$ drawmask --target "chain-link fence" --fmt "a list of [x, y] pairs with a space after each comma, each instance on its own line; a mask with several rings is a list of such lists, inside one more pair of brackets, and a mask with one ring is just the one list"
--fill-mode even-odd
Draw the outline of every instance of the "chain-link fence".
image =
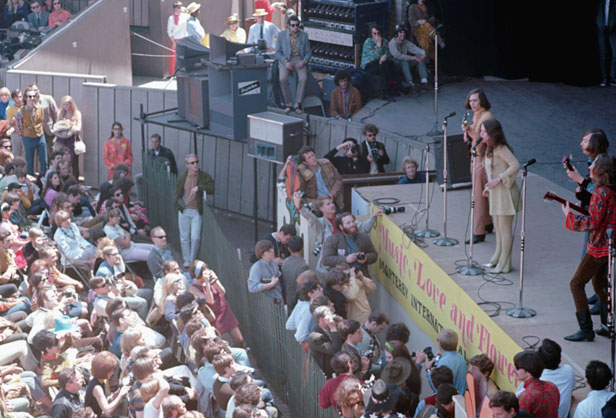
[[[333, 409], [323, 410], [318, 405], [318, 394], [325, 382], [325, 378], [320, 369], [309, 354], [304, 351], [294, 338], [294, 333], [284, 329], [287, 317], [283, 309], [261, 294], [249, 294], [247, 287], [247, 275], [237, 253], [218, 224], [211, 209], [204, 204], [203, 223], [199, 259], [208, 263], [216, 272], [226, 289], [226, 297], [239, 322], [245, 340], [266, 380], [273, 391], [289, 408], [293, 417], [317, 418], [332, 418], [337, 416]], [[168, 173], [164, 166], [143, 157], [143, 180], [145, 199], [151, 224], [161, 226], [166, 230], [169, 245], [179, 249], [179, 236], [177, 224], [177, 213], [173, 206], [172, 198], [177, 176]]]

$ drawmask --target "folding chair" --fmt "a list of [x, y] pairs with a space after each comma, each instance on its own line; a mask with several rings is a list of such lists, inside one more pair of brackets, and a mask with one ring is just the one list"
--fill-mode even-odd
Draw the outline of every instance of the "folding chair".
[[66, 269], [71, 269], [78, 277], [84, 284], [86, 288], [89, 288], [89, 281], [93, 276], [90, 266], [86, 264], [74, 263], [65, 255], [60, 247], [56, 245], [56, 247], [59, 252], [61, 256], [60, 261], [63, 273], [66, 273]]

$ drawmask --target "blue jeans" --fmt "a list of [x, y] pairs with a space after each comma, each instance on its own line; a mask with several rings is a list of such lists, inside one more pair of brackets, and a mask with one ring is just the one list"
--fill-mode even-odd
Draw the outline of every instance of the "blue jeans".
[[27, 314], [31, 313], [31, 307], [29, 299], [25, 297], [18, 298], [21, 302], [7, 310], [7, 311], [1, 314], [0, 315], [0, 316], [4, 316], [15, 312], [22, 311], [26, 312]]
[[47, 169], [47, 161], [48, 159], [46, 143], [43, 135], [36, 138], [23, 136], [23, 141], [26, 155], [27, 169], [27, 173], [34, 176], [34, 152], [37, 152], [42, 174], [45, 173]]
[[188, 266], [196, 259], [200, 241], [202, 218], [197, 209], [187, 209], [189, 208], [183, 210], [183, 212], [178, 212], [178, 220], [182, 255], [184, 266]]
[[397, 68], [402, 71], [407, 82], [413, 83], [413, 79], [411, 71], [411, 68], [416, 67], [418, 68], [420, 79], [427, 79], [428, 74], [425, 63], [413, 60], [407, 61], [395, 60], [394, 63]]

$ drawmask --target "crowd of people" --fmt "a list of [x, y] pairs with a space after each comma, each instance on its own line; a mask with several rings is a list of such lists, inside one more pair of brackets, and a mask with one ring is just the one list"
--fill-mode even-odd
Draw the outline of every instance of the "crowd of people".
[[27, 22], [28, 28], [35, 31], [46, 33], [63, 25], [72, 18], [71, 13], [63, 8], [62, 0], [7, 0], [1, 10], [2, 14], [0, 18], [0, 27], [5, 28], [9, 27], [14, 23], [20, 21]]

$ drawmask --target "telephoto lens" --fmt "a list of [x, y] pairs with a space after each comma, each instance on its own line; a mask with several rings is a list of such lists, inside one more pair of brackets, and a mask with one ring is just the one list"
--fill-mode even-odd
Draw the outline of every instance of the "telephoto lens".
[[383, 209], [384, 213], [388, 215], [396, 213], [400, 213], [405, 212], [405, 207], [403, 206], [396, 207], [384, 206]]

